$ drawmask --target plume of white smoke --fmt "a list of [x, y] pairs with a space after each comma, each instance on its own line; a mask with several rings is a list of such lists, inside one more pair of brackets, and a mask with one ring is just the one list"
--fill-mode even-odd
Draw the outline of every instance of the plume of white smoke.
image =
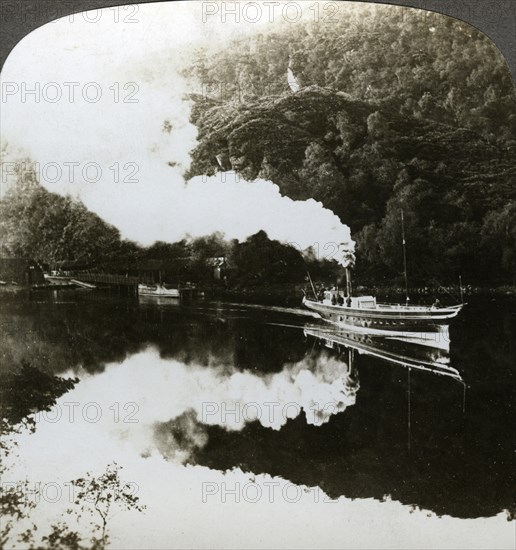
[[[310, 246], [331, 251], [327, 254], [345, 266], [352, 260], [354, 247], [349, 230], [334, 214], [315, 201], [293, 201], [281, 195], [277, 185], [263, 180], [247, 182], [225, 173], [208, 178], [199, 177], [185, 183], [183, 176], [190, 163], [190, 153], [196, 143], [196, 129], [189, 121], [191, 104], [184, 99], [189, 88], [178, 72], [178, 59], [188, 55], [191, 47], [187, 33], [158, 33], [143, 49], [139, 48], [139, 33], [159, 21], [151, 17], [146, 23], [134, 26], [110, 25], [107, 15], [96, 26], [77, 19], [72, 23], [65, 19], [39, 29], [23, 40], [12, 52], [2, 72], [2, 84], [14, 83], [20, 90], [6, 97], [2, 109], [2, 140], [9, 141], [14, 149], [20, 147], [35, 161], [40, 183], [51, 191], [76, 196], [91, 210], [119, 229], [124, 237], [148, 246], [157, 240], [172, 242], [188, 236], [195, 237], [220, 231], [228, 238], [245, 239], [260, 230], [266, 231], [269, 237], [304, 249]], [[169, 22], [174, 28], [184, 22], [195, 25], [191, 11], [184, 5]], [[59, 101], [46, 101], [42, 89], [49, 82], [56, 82], [63, 96]], [[21, 81], [31, 89], [40, 90], [40, 102], [32, 94], [22, 94]], [[99, 89], [102, 97], [96, 102], [88, 102], [84, 96], [89, 98]], [[64, 84], [77, 81], [73, 102], [69, 100], [71, 87]], [[9, 179], [12, 169], [7, 161], [2, 177]], [[45, 95], [52, 98], [56, 88], [49, 86]], [[107, 50], [118, 53], [106, 57]], [[144, 11], [139, 15], [148, 17], [150, 12]]]

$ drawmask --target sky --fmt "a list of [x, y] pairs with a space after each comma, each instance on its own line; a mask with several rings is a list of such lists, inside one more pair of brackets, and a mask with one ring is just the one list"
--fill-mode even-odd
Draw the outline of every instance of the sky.
[[[259, 11], [243, 8], [239, 14], [223, 13], [228, 4], [209, 2], [175, 2], [143, 5], [134, 14], [128, 7], [100, 10], [63, 18], [37, 29], [22, 40], [11, 53], [1, 73], [2, 97], [1, 127], [2, 145], [8, 144], [7, 160], [11, 162], [26, 156], [37, 162], [37, 173], [41, 184], [51, 191], [80, 198], [88, 208], [119, 229], [124, 237], [148, 246], [157, 240], [173, 242], [187, 235], [198, 236], [220, 231], [230, 238], [244, 239], [262, 228], [273, 238], [298, 244], [303, 249], [309, 246], [345, 242], [352, 248], [349, 230], [338, 218], [313, 201], [295, 203], [282, 195], [272, 182], [246, 182], [232, 174], [220, 174], [211, 178], [200, 178], [186, 186], [183, 176], [190, 163], [190, 151], [195, 147], [197, 130], [189, 121], [191, 102], [184, 97], [187, 92], [197, 92], [177, 73], [197, 46], [216, 47], [242, 34], [295, 19], [299, 16], [292, 8], [274, 14], [274, 23], [269, 23], [270, 14], [262, 3]], [[13, 167], [8, 165], [2, 177], [3, 186], [12, 179]], [[308, 4], [303, 4], [302, 18], [312, 17]], [[296, 218], [310, 219], [311, 223], [297, 223]]]

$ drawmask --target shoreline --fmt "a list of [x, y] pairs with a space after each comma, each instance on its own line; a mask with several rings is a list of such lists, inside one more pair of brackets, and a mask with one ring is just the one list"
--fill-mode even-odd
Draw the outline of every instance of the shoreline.
[[[241, 289], [230, 289], [209, 291], [208, 295], [213, 298], [228, 301], [240, 301], [246, 303], [259, 303], [269, 305], [300, 305], [303, 294], [304, 285], [287, 285], [280, 287], [276, 286], [270, 287], [261, 287]], [[435, 288], [427, 287], [409, 289], [409, 295], [414, 303], [423, 302], [432, 302], [437, 297], [456, 303], [460, 303], [459, 289], [449, 287]], [[468, 286], [464, 291], [464, 300], [466, 303], [469, 296], [494, 298], [511, 297], [516, 298], [516, 286], [506, 285], [493, 288]], [[400, 303], [404, 302], [404, 290], [397, 286], [359, 286], [354, 294], [365, 295], [374, 295], [383, 300], [390, 300]], [[311, 295], [311, 290], [306, 293]]]
[[[247, 303], [253, 303], [265, 305], [294, 306], [300, 305], [304, 292], [311, 296], [312, 291], [303, 284], [277, 284], [275, 285], [264, 285], [253, 287], [226, 289], [210, 287], [204, 289], [205, 296], [210, 299]], [[459, 290], [455, 287], [420, 287], [409, 289], [409, 295], [413, 303], [421, 303], [433, 301], [437, 297], [451, 302], [460, 303]], [[510, 285], [503, 285], [495, 287], [471, 286], [464, 287], [464, 299], [466, 303], [469, 296], [494, 298], [511, 297], [516, 297], [516, 286]], [[404, 302], [404, 290], [397, 285], [390, 286], [357, 286], [354, 295], [373, 295], [383, 300], [389, 300], [398, 303]], [[0, 286], [0, 295], [12, 295], [37, 292], [77, 290], [76, 286], [49, 285], [45, 287], [39, 285], [34, 287], [7, 284]]]

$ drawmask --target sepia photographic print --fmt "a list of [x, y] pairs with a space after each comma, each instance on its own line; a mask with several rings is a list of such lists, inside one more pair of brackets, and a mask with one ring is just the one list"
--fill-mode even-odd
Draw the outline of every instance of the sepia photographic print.
[[[516, 303], [516, 97], [513, 76], [500, 48], [480, 28], [436, 10], [366, 2], [330, 1], [188, 1], [114, 5], [87, 10], [58, 0], [45, 2], [2, 2], [2, 25], [14, 20], [46, 19], [14, 46], [1, 69], [0, 301], [0, 548], [21, 550], [206, 549], [514, 549], [516, 545], [515, 380]], [[470, 3], [498, 14], [510, 4], [501, 2]]]

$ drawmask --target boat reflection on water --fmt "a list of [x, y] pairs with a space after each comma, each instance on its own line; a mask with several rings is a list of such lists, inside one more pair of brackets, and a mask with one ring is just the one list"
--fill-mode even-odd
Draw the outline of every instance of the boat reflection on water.
[[[389, 363], [446, 376], [462, 381], [460, 373], [450, 365], [449, 347], [450, 341], [448, 332], [435, 333], [431, 335], [422, 334], [416, 339], [412, 333], [406, 340], [401, 333], [394, 337], [375, 334], [369, 334], [363, 330], [355, 331], [349, 328], [342, 328], [324, 325], [307, 324], [304, 328], [305, 336], [314, 338], [328, 348], [333, 349], [339, 354], [347, 350], [356, 351], [360, 354], [370, 355]], [[348, 352], [350, 369], [352, 369], [353, 354]]]
[[169, 295], [165, 296], [161, 296], [156, 294], [146, 294], [138, 293], [138, 299], [139, 303], [143, 305], [158, 306], [170, 306], [168, 305], [177, 306], [181, 306], [181, 298], [178, 296], [173, 296]]

